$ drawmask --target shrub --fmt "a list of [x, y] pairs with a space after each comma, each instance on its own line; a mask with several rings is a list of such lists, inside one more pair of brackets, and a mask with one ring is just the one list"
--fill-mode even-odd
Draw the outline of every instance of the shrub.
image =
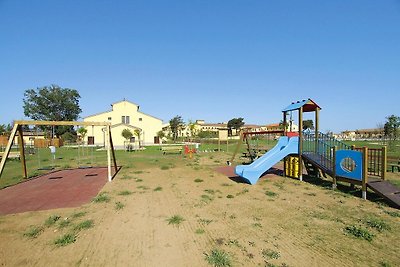
[[74, 243], [76, 240], [76, 236], [75, 234], [67, 233], [69, 234], [64, 234], [64, 235], [56, 239], [54, 242], [55, 245], [61, 247], [61, 246], [65, 246], [69, 244]]
[[222, 250], [217, 249], [213, 249], [210, 254], [205, 253], [205, 258], [208, 263], [213, 266], [219, 267], [223, 267], [228, 266], [226, 267], [232, 266], [232, 263], [231, 258], [229, 254]]
[[344, 228], [345, 233], [346, 233], [355, 237], [359, 239], [363, 239], [368, 241], [371, 242], [374, 236], [372, 233], [371, 233], [366, 229], [352, 225], [353, 226], [348, 226]]

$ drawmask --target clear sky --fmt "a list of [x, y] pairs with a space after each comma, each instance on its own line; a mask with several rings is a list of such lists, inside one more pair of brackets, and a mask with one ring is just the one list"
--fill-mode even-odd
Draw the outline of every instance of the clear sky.
[[244, 117], [246, 123], [263, 124], [281, 121], [281, 110], [293, 101], [310, 98], [321, 106], [320, 123], [322, 131], [338, 131], [351, 129], [374, 128], [391, 114], [400, 115], [400, 1], [350, 0], [325, 1], [211, 0], [154, 1], [46, 0], [0, 0], [0, 124], [10, 123], [13, 119], [24, 119], [22, 98], [25, 90], [53, 84], [78, 90], [81, 96], [82, 117], [110, 109], [110, 104], [124, 98], [140, 105], [142, 111], [166, 121], [179, 114], [185, 120], [203, 119], [209, 122], [223, 122], [235, 117]]

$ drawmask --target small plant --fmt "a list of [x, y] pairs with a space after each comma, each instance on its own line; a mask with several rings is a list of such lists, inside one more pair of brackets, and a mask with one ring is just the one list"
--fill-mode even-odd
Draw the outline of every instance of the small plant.
[[229, 194], [225, 197], [230, 198], [234, 198], [234, 196], [230, 194]]
[[121, 177], [121, 179], [125, 180], [129, 180], [134, 178], [128, 175], [125, 175]]
[[116, 210], [120, 210], [124, 208], [125, 206], [126, 205], [122, 203], [118, 201], [118, 202], [115, 203], [115, 208]]
[[92, 220], [86, 220], [78, 224], [74, 227], [74, 230], [79, 231], [86, 229], [88, 229], [94, 226], [94, 221]]
[[209, 254], [205, 253], [205, 258], [208, 263], [213, 266], [218, 267], [227, 267], [232, 266], [232, 262], [231, 258], [229, 254], [222, 250], [217, 249], [213, 249]]
[[157, 187], [152, 191], [162, 191], [162, 187], [158, 186], [159, 187]]
[[203, 182], [203, 180], [199, 178], [197, 178], [193, 181], [197, 183]]
[[346, 233], [355, 237], [359, 239], [363, 239], [368, 241], [371, 242], [374, 236], [372, 233], [371, 233], [366, 229], [352, 225], [353, 226], [348, 226], [344, 228], [345, 233]]
[[40, 235], [43, 230], [43, 228], [42, 227], [32, 226], [23, 234], [25, 237], [32, 238], [30, 239], [36, 238]]
[[179, 225], [184, 221], [186, 220], [181, 216], [179, 215], [175, 215], [167, 219], [168, 224], [170, 225], [170, 224], [179, 226]]
[[132, 173], [136, 174], [140, 174], [144, 172], [140, 170], [139, 171], [135, 171]]
[[209, 202], [213, 200], [213, 198], [208, 195], [202, 194], [204, 195], [201, 195], [202, 200], [206, 202]]
[[56, 215], [51, 215], [50, 217], [46, 219], [45, 223], [44, 223], [46, 227], [49, 227], [55, 224], [61, 217], [62, 216]]
[[119, 192], [118, 195], [127, 196], [127, 195], [131, 195], [132, 193], [132, 191], [126, 190]]
[[391, 267], [391, 264], [385, 261], [380, 261], [379, 264], [379, 266], [384, 267]]
[[88, 213], [86, 212], [79, 212], [72, 214], [71, 217], [74, 218], [78, 218], [82, 217]]
[[224, 183], [222, 183], [221, 186], [226, 186], [224, 187], [231, 186], [232, 186], [232, 184]]
[[212, 195], [215, 194], [215, 190], [211, 189], [205, 189], [204, 191], [207, 193]]
[[385, 222], [379, 219], [375, 218], [370, 218], [368, 219], [363, 222], [371, 228], [373, 228], [380, 232], [382, 232], [386, 230], [390, 230], [391, 229], [390, 225], [389, 225]]
[[60, 221], [58, 227], [60, 228], [64, 228], [68, 227], [71, 223], [71, 221], [67, 218], [65, 219]]
[[198, 234], [204, 234], [205, 232], [205, 230], [200, 228], [196, 229], [195, 233]]
[[253, 227], [259, 228], [262, 228], [262, 225], [259, 223], [255, 223], [254, 222]]
[[163, 165], [159, 168], [161, 168], [161, 170], [167, 170], [171, 167], [167, 165]]
[[395, 217], [399, 218], [400, 216], [400, 212], [392, 211], [386, 211], [384, 212], [393, 217]]
[[138, 178], [134, 181], [137, 182], [142, 182], [144, 180], [139, 178]]
[[276, 259], [280, 258], [280, 253], [270, 249], [262, 249], [261, 253], [264, 258], [269, 259]]
[[207, 225], [211, 223], [213, 220], [207, 219], [199, 219], [198, 222], [202, 224], [207, 224]]
[[143, 186], [139, 186], [137, 187], [138, 189], [147, 190], [150, 188], [146, 186], [141, 185]]
[[65, 246], [69, 244], [74, 243], [76, 240], [76, 236], [75, 234], [67, 233], [60, 237], [55, 240], [54, 243], [57, 246], [62, 247], [60, 246]]
[[265, 192], [265, 196], [266, 195], [270, 197], [276, 197], [278, 194], [274, 192], [266, 190], [268, 191]]
[[93, 198], [93, 202], [98, 203], [104, 202], [108, 203], [110, 201], [110, 197], [108, 196], [106, 192], [103, 192], [101, 193], [95, 197]]

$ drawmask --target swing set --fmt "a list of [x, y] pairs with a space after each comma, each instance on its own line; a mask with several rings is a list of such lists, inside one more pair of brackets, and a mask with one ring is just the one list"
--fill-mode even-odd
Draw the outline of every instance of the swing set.
[[[28, 178], [28, 174], [26, 162], [26, 158], [23, 131], [23, 126], [27, 125], [44, 126], [78, 126], [87, 127], [92, 126], [92, 133], [94, 127], [97, 126], [104, 128], [106, 133], [105, 144], [105, 148], [107, 152], [107, 157], [108, 181], [111, 181], [113, 177], [118, 171], [111, 133], [111, 123], [107, 122], [89, 122], [67, 121], [32, 121], [23, 120], [19, 121], [14, 121], [14, 125], [2, 158], [0, 164], [0, 178], [2, 174], [6, 163], [6, 160], [14, 143], [14, 139], [18, 136], [18, 144], [23, 178]], [[91, 168], [93, 164], [94, 144], [91, 146], [90, 161], [90, 165], [85, 166], [81, 165], [83, 157], [81, 157], [81, 153], [84, 155], [85, 149], [84, 144], [82, 145], [78, 144], [78, 168]], [[54, 163], [56, 159], [56, 146], [49, 146], [52, 159], [52, 167], [42, 167], [40, 164], [40, 148], [37, 148], [38, 167], [42, 170], [51, 170], [55, 167]], [[89, 152], [86, 148], [87, 152], [87, 156], [89, 156]]]

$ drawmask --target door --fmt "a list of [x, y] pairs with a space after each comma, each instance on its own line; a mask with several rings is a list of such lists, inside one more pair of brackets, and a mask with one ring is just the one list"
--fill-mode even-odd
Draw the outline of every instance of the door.
[[94, 145], [94, 136], [88, 136], [88, 145]]

